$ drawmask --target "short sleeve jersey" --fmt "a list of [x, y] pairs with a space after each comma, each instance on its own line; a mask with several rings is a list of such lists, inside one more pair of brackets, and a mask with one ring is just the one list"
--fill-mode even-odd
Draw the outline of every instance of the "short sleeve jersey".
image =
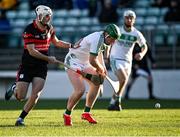
[[138, 31], [134, 26], [130, 32], [125, 31], [124, 28], [125, 27], [121, 27], [120, 29], [121, 35], [119, 39], [115, 41], [114, 45], [113, 45], [111, 50], [110, 57], [112, 57], [116, 59], [127, 60], [125, 61], [131, 62], [132, 60], [132, 54], [135, 43], [139, 43], [137, 44], [141, 47], [145, 45], [146, 43], [146, 41], [144, 37], [140, 31]]
[[37, 50], [41, 53], [45, 55], [48, 55], [48, 51], [50, 44], [51, 40], [54, 36], [55, 34], [54, 30], [52, 26], [47, 26], [47, 30], [45, 31], [40, 30], [37, 26], [36, 22], [34, 20], [33, 23], [29, 24], [25, 29], [23, 33], [24, 49], [23, 55], [22, 58], [22, 65], [31, 66], [40, 66], [47, 65], [48, 62], [34, 57], [30, 55], [27, 49], [27, 45], [29, 44], [33, 44], [35, 45], [35, 49]]
[[84, 37], [80, 43], [80, 47], [76, 49], [70, 49], [70, 51], [69, 52], [74, 54], [77, 59], [81, 62], [83, 63], [87, 63], [89, 60], [89, 55], [92, 54], [96, 56], [98, 55], [98, 53], [103, 51], [106, 47], [106, 45], [104, 43], [104, 39], [103, 32], [101, 31], [99, 32], [95, 32], [91, 34], [87, 35], [89, 36]]

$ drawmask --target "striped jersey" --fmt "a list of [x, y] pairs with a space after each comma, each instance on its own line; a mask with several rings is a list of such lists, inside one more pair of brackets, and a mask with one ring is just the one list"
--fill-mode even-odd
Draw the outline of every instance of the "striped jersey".
[[85, 37], [84, 37], [80, 43], [80, 47], [76, 49], [70, 49], [69, 53], [73, 53], [75, 59], [76, 57], [80, 62], [81, 63], [88, 63], [89, 61], [89, 55], [92, 54], [96, 56], [98, 55], [98, 53], [103, 51], [106, 47], [106, 45], [104, 43], [104, 39], [103, 32], [101, 31], [99, 32], [95, 32], [90, 34]]
[[138, 43], [140, 47], [141, 47], [146, 44], [146, 41], [144, 37], [140, 31], [138, 31], [134, 26], [130, 32], [125, 31], [124, 27], [122, 26], [120, 29], [121, 35], [119, 39], [115, 41], [115, 42], [112, 47], [110, 55], [111, 59], [112, 58], [123, 60], [125, 60], [129, 62], [132, 62], [132, 54], [135, 43]]
[[52, 26], [47, 26], [47, 30], [45, 31], [41, 30], [38, 28], [36, 23], [34, 19], [33, 23], [29, 24], [25, 29], [23, 33], [24, 50], [22, 58], [22, 65], [30, 66], [34, 66], [39, 65], [37, 66], [47, 65], [48, 62], [34, 57], [30, 55], [27, 49], [27, 45], [29, 44], [33, 44], [35, 45], [35, 49], [39, 51], [41, 53], [45, 55], [48, 55], [48, 51], [50, 44], [51, 40], [55, 34], [54, 30]]

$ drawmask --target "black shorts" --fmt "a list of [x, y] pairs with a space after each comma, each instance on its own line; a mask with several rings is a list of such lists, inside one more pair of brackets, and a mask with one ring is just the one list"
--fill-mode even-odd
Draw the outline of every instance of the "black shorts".
[[40, 67], [34, 66], [27, 66], [29, 67], [21, 65], [20, 64], [19, 70], [17, 74], [16, 82], [17, 81], [32, 82], [33, 78], [35, 77], [39, 77], [45, 80], [47, 75], [47, 66]]

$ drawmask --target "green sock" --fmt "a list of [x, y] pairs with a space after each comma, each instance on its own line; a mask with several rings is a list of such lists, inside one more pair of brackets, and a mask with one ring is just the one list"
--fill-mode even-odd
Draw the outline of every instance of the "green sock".
[[86, 106], [84, 110], [84, 112], [90, 112], [90, 110], [91, 108]]
[[65, 114], [70, 115], [71, 115], [71, 111], [67, 109], [66, 108]]
[[121, 102], [121, 96], [116, 96], [116, 102], [117, 100], [120, 104]]

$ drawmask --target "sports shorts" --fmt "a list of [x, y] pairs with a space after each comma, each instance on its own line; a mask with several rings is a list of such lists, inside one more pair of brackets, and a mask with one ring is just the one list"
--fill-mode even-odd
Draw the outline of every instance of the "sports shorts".
[[[95, 69], [89, 62], [86, 62], [82, 63], [78, 58], [77, 59], [73, 53], [68, 53], [65, 58], [65, 64], [69, 65], [70, 67], [76, 70], [79, 70], [90, 74], [97, 75], [97, 73]], [[65, 69], [67, 69], [66, 67]]]
[[19, 81], [30, 82], [28, 83], [32, 82], [33, 78], [37, 77], [41, 78], [45, 80], [47, 76], [47, 66], [43, 66], [39, 67], [35, 66], [25, 66], [21, 65], [20, 64], [19, 69], [17, 73], [16, 81]]
[[126, 69], [128, 73], [129, 76], [131, 72], [131, 69], [132, 63], [129, 62], [125, 60], [121, 59], [116, 59], [111, 57], [110, 60], [110, 65], [113, 72], [116, 73], [114, 72], [120, 69], [121, 70], [125, 70]]

